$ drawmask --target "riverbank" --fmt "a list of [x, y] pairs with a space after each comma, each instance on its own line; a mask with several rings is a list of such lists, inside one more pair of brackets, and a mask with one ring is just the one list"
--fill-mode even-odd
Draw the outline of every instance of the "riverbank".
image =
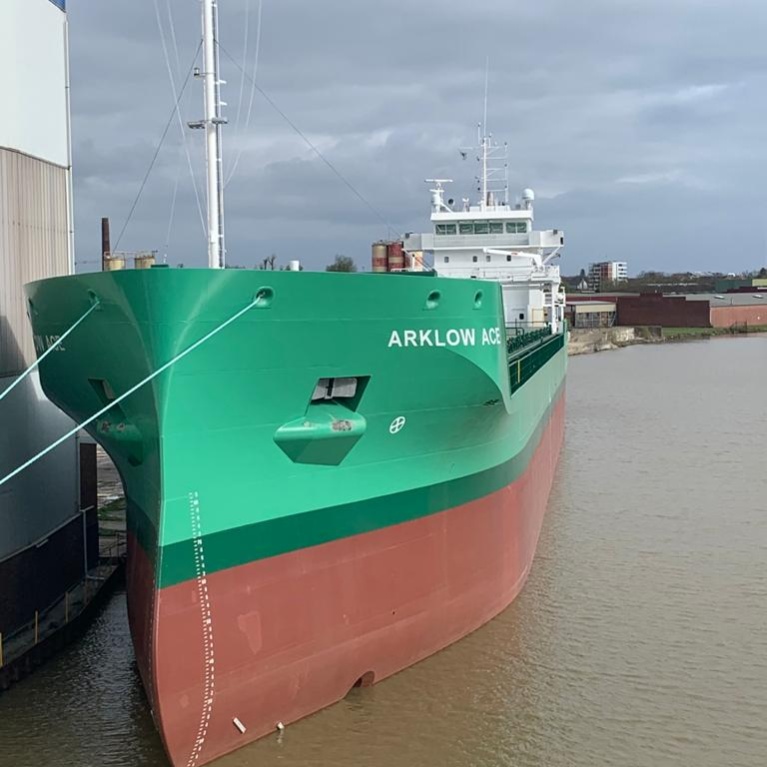
[[678, 342], [726, 336], [750, 334], [762, 334], [767, 332], [767, 326], [749, 326], [729, 328], [692, 328], [688, 327], [674, 328], [663, 328], [655, 326], [641, 326], [639, 327], [621, 327], [586, 329], [572, 329], [568, 349], [568, 355], [573, 356], [617, 349], [627, 346], [641, 344]]

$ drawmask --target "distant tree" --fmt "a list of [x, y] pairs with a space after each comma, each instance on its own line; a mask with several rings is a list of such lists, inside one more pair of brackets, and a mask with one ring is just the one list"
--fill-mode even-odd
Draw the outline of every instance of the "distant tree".
[[757, 277], [761, 279], [766, 278], [767, 278], [767, 267], [762, 267], [759, 271]]
[[277, 256], [273, 253], [268, 257], [264, 258], [258, 266], [259, 270], [275, 270], [275, 264]]
[[357, 272], [357, 267], [352, 258], [342, 255], [336, 254], [334, 263], [326, 267], [326, 271], [337, 272]]

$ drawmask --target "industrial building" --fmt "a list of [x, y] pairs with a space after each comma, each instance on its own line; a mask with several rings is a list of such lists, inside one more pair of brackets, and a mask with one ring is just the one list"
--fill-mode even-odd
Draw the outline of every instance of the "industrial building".
[[[72, 272], [73, 261], [67, 43], [67, 23], [64, 0], [4, 0], [0, 5], [0, 70], [5, 118], [0, 121], [0, 394], [4, 393], [36, 358], [23, 285], [32, 280]], [[68, 589], [75, 587], [98, 558], [98, 534], [95, 481], [95, 444], [89, 439], [71, 438], [31, 467], [0, 487], [0, 667], [5, 645], [59, 601]], [[4, 476], [69, 430], [74, 424], [46, 399], [34, 372], [0, 400], [0, 476]]]
[[730, 291], [749, 289], [763, 289], [767, 288], [767, 278], [761, 277], [751, 277], [735, 278], [730, 277], [726, 278], [718, 279], [714, 282], [714, 290], [718, 293], [724, 293]]
[[578, 329], [614, 327], [617, 320], [617, 306], [614, 301], [589, 299], [580, 301], [578, 297], [574, 298], [568, 297], [566, 303], [565, 316], [570, 327]]
[[756, 291], [744, 293], [669, 295], [655, 294], [626, 295], [617, 297], [618, 324], [625, 326], [695, 327], [706, 328], [729, 328], [747, 326], [767, 326], [767, 291]]

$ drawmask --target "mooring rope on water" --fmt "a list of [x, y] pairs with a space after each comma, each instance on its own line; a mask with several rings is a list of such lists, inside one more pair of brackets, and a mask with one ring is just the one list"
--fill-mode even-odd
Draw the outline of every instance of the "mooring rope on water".
[[65, 333], [58, 337], [56, 341], [34, 362], [12, 383], [0, 394], [0, 401], [5, 398], [7, 394], [26, 378], [48, 355], [59, 347], [65, 338], [79, 326], [98, 306], [100, 302], [96, 301], [91, 306]]
[[252, 302], [168, 361], [155, 371], [147, 376], [118, 397], [84, 421], [77, 425], [34, 456], [8, 474], [0, 480], [0, 487], [49, 453], [83, 428], [88, 425], [176, 363], [200, 346], [254, 307], [260, 301], [257, 295]]

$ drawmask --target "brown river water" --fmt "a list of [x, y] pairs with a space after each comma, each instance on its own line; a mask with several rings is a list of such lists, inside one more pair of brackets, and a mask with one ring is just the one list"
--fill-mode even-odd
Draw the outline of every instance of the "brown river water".
[[[354, 690], [345, 701], [215, 763], [223, 767], [332, 765], [336, 767], [419, 765], [426, 767], [572, 767], [623, 766], [766, 767], [767, 754], [767, 338], [730, 338], [673, 345], [641, 347], [570, 359], [566, 440], [530, 580], [516, 602], [494, 621], [452, 647], [373, 688]], [[161, 767], [166, 763], [141, 692], [128, 637], [124, 594], [117, 594], [99, 616], [83, 640], [0, 698], [0, 765], [11, 767]]]

